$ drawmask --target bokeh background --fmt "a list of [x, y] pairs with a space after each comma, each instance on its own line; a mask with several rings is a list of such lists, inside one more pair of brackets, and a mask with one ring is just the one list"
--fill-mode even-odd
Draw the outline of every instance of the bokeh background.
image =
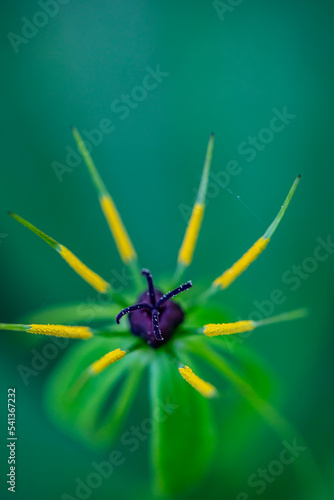
[[[212, 188], [190, 277], [199, 283], [213, 279], [243, 253], [273, 219], [297, 173], [303, 175], [299, 189], [267, 252], [215, 302], [230, 311], [231, 320], [250, 315], [278, 288], [287, 300], [274, 313], [306, 306], [312, 311], [309, 319], [260, 330], [245, 342], [269, 364], [279, 383], [279, 409], [305, 437], [327, 483], [329, 498], [333, 498], [334, 457], [333, 452], [333, 331], [332, 310], [333, 254], [321, 262], [312, 260], [319, 239], [334, 238], [333, 217], [333, 4], [329, 1], [272, 1], [246, 0], [238, 2], [156, 2], [148, 0], [57, 3], [59, 11], [30, 38], [20, 39], [26, 19], [38, 21], [39, 2], [14, 0], [0, 6], [2, 75], [0, 218], [1, 322], [14, 322], [29, 311], [68, 301], [95, 302], [96, 294], [72, 272], [50, 248], [6, 215], [8, 210], [14, 210], [63, 243], [108, 280], [123, 269], [82, 162], [58, 179], [53, 162], [65, 163], [66, 147], [75, 148], [70, 129], [75, 124], [80, 131], [96, 129], [104, 117], [112, 120], [114, 127], [92, 151], [95, 161], [118, 206], [143, 264], [156, 275], [172, 273], [186, 223], [179, 207], [192, 205], [200, 177], [208, 136], [214, 130], [216, 139], [212, 170], [216, 174], [226, 171], [227, 162], [237, 160], [242, 170], [224, 186]], [[64, 492], [74, 495], [75, 478], [89, 475], [96, 454], [52, 426], [41, 404], [44, 382], [58, 360], [50, 361], [47, 368], [24, 384], [17, 370], [18, 364], [31, 365], [32, 351], [40, 345], [23, 334], [2, 332], [0, 372], [1, 498], [10, 498], [4, 480], [6, 465], [6, 388], [17, 387], [17, 496], [20, 500], [59, 499]], [[250, 475], [277, 457], [283, 445], [259, 418], [231, 465], [222, 446], [207, 478], [190, 493], [191, 497], [235, 500], [243, 490], [253, 499], [259, 496], [246, 484]], [[90, 497], [94, 499], [151, 498], [147, 462], [147, 442]], [[157, 87], [124, 114], [111, 109], [112, 103], [142, 84], [149, 67], [166, 73]], [[302, 499], [294, 473], [288, 467], [260, 496], [264, 498]], [[276, 109], [282, 112], [284, 108], [294, 117], [269, 139], [263, 129], [268, 127]], [[264, 139], [255, 155], [245, 154], [245, 141], [259, 134]], [[231, 449], [240, 429], [233, 427], [225, 448]], [[299, 281], [289, 282], [295, 266], [301, 266]]]

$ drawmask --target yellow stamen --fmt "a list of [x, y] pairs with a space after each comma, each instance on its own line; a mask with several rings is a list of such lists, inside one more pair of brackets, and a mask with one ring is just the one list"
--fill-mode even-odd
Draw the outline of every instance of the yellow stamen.
[[134, 260], [137, 256], [133, 246], [125, 228], [115, 205], [110, 195], [107, 194], [100, 197], [101, 206], [115, 241], [119, 252], [122, 259], [124, 263]]
[[208, 295], [214, 293], [216, 289], [220, 288], [223, 289], [227, 288], [235, 279], [247, 269], [252, 262], [254, 262], [267, 246], [271, 237], [277, 228], [291, 200], [300, 180], [300, 175], [295, 180], [279, 212], [272, 223], [268, 228], [262, 237], [260, 237], [250, 249], [230, 268], [217, 278], [216, 278], [212, 284], [211, 289], [209, 289]]
[[85, 340], [91, 338], [93, 335], [91, 331], [88, 327], [73, 326], [59, 325], [45, 325], [31, 324], [27, 330], [27, 332], [35, 334], [49, 335], [59, 337], [64, 337], [76, 339], [81, 339]]
[[201, 378], [194, 374], [192, 370], [187, 366], [183, 368], [179, 368], [179, 371], [182, 377], [195, 389], [205, 397], [210, 398], [217, 396], [217, 391], [215, 387], [209, 383], [201, 379]]
[[109, 288], [109, 284], [97, 274], [89, 268], [69, 250], [63, 245], [59, 245], [60, 249], [59, 252], [61, 256], [69, 265], [72, 269], [94, 288], [98, 291], [102, 293], [106, 293]]
[[245, 332], [252, 330], [256, 327], [255, 323], [252, 321], [239, 321], [234, 323], [212, 324], [208, 324], [204, 326], [204, 334], [210, 337], [221, 335], [226, 335], [238, 333]]
[[194, 251], [198, 237], [204, 213], [205, 208], [205, 204], [195, 204], [188, 224], [183, 242], [179, 252], [178, 263], [184, 266], [189, 266], [192, 260]]
[[97, 374], [104, 370], [106, 368], [113, 363], [121, 359], [126, 355], [126, 351], [125, 351], [118, 348], [108, 353], [95, 362], [90, 366], [90, 371], [94, 373], [92, 374]]
[[293, 320], [300, 319], [308, 315], [307, 309], [300, 309], [280, 314], [272, 317], [257, 321], [248, 320], [231, 323], [213, 324], [206, 324], [203, 329], [204, 334], [210, 337], [222, 335], [227, 335], [251, 331], [258, 327]]
[[205, 200], [210, 169], [214, 142], [214, 134], [211, 134], [208, 145], [206, 155], [201, 181], [198, 193], [186, 231], [178, 256], [178, 264], [181, 269], [179, 269], [180, 274], [183, 269], [191, 264], [198, 237], [202, 222], [205, 208]]
[[89, 173], [98, 193], [100, 204], [115, 241], [122, 260], [126, 265], [136, 260], [137, 256], [133, 246], [112, 198], [109, 194], [102, 180], [90, 154], [80, 134], [76, 128], [73, 128], [73, 135], [79, 150], [82, 155], [88, 169]]
[[58, 252], [61, 256], [70, 266], [79, 275], [99, 292], [103, 293], [107, 292], [110, 287], [110, 285], [98, 275], [90, 269], [69, 250], [64, 246], [52, 238], [41, 231], [36, 227], [21, 217], [10, 212], [10, 215], [24, 226], [33, 232], [45, 241], [49, 245]]
[[227, 288], [239, 275], [245, 271], [254, 260], [259, 256], [269, 243], [270, 239], [261, 237], [231, 268], [227, 270], [219, 277], [213, 282], [213, 287], [220, 287], [223, 289]]

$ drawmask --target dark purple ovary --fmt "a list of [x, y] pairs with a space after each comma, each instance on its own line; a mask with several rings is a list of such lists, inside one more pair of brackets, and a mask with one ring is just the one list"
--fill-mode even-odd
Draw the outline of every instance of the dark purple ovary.
[[[129, 313], [129, 317], [131, 332], [135, 335], [143, 338], [151, 347], [156, 348], [165, 344], [172, 336], [176, 328], [183, 322], [184, 314], [180, 306], [174, 302], [168, 300], [159, 307], [159, 326], [163, 340], [156, 339], [154, 334], [152, 322], [152, 310], [147, 308], [133, 311]], [[144, 292], [138, 299], [138, 303], [149, 302], [149, 292]], [[155, 289], [155, 297], [156, 303], [164, 295], [159, 291]]]
[[142, 338], [152, 347], [156, 348], [167, 342], [171, 337], [174, 331], [182, 322], [184, 318], [184, 314], [179, 305], [171, 301], [172, 298], [192, 287], [192, 282], [189, 281], [163, 295], [161, 291], [155, 290], [152, 275], [148, 269], [143, 269], [142, 273], [146, 278], [148, 286], [148, 291], [141, 294], [138, 299], [137, 303], [120, 311], [116, 317], [116, 323], [119, 324], [120, 320], [124, 315], [129, 314], [130, 327], [133, 334]]

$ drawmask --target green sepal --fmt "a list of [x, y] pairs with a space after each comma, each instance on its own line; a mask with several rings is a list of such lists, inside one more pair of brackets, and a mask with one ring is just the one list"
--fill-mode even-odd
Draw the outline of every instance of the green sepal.
[[[231, 353], [230, 345], [225, 343], [223, 338], [209, 338], [201, 334], [187, 337], [179, 341], [176, 348], [180, 351], [181, 349], [191, 353], [198, 357], [206, 359], [207, 347], [211, 346], [215, 348], [215, 355], [226, 359], [237, 369], [260, 396], [266, 399], [278, 396], [276, 379], [270, 368], [259, 356], [243, 345], [237, 345]], [[239, 456], [252, 441], [249, 436], [254, 436], [254, 431], [259, 425], [257, 416], [244, 398], [238, 397], [234, 387], [229, 384], [224, 373], [220, 372], [221, 378], [217, 379], [216, 374], [212, 372], [211, 358], [209, 357], [207, 366], [211, 368], [210, 377], [205, 379], [214, 384], [224, 400], [224, 410], [222, 414], [224, 424], [219, 438], [220, 444], [228, 454], [229, 460], [225, 467], [229, 469], [230, 464], [235, 464]]]
[[[152, 413], [154, 423], [151, 444], [151, 449], [154, 485], [156, 491], [161, 494], [174, 495], [182, 492], [202, 479], [207, 470], [213, 454], [215, 433], [211, 412], [212, 401], [208, 401], [187, 383], [181, 377], [176, 366], [166, 352], [158, 349], [151, 365], [150, 380], [150, 389]], [[194, 366], [192, 362], [185, 359], [183, 361]]]
[[90, 324], [97, 321], [114, 321], [117, 314], [120, 310], [120, 306], [114, 303], [110, 303], [105, 305], [96, 304], [95, 302], [82, 302], [74, 302], [54, 305], [28, 313], [20, 318], [20, 322], [29, 324], [33, 323], [46, 324], [72, 324], [83, 325]]
[[[221, 337], [208, 338], [204, 335], [199, 334], [186, 337], [182, 340], [182, 346], [186, 346], [187, 350], [201, 357], [208, 347], [213, 348], [218, 356], [231, 362], [236, 369], [241, 373], [251, 386], [255, 388], [257, 393], [264, 398], [272, 397], [277, 391], [277, 380], [270, 366], [256, 353], [244, 345], [235, 345], [227, 343], [225, 339]], [[210, 359], [206, 359], [210, 363]]]
[[104, 448], [110, 445], [115, 438], [122, 424], [125, 420], [132, 403], [144, 369], [149, 359], [146, 348], [130, 353], [95, 376], [87, 377], [87, 367], [107, 353], [119, 347], [125, 350], [133, 344], [133, 338], [127, 338], [113, 337], [111, 338], [95, 338], [74, 348], [64, 357], [50, 377], [47, 384], [45, 401], [47, 411], [54, 423], [70, 434], [82, 439], [92, 446]]
[[231, 382], [240, 393], [244, 396], [254, 409], [260, 413], [273, 427], [277, 428], [283, 426], [283, 423], [277, 413], [267, 402], [265, 398], [260, 395], [260, 391], [252, 386], [250, 377], [246, 380], [237, 368], [236, 370], [232, 363], [228, 360], [227, 356], [223, 357], [212, 349], [209, 344], [209, 340], [203, 341], [203, 337], [199, 336], [197, 338], [194, 336], [183, 339], [185, 340], [181, 343], [185, 346], [194, 354], [203, 359], [214, 369], [218, 371], [220, 375]]

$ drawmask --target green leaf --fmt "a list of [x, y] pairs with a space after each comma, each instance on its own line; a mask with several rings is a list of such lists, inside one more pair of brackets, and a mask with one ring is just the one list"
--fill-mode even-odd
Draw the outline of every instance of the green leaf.
[[[228, 361], [211, 349], [208, 345], [198, 343], [196, 348], [194, 344], [192, 351], [200, 356], [205, 360], [222, 375], [231, 382], [250, 405], [267, 423], [279, 438], [283, 442], [288, 441], [293, 442], [296, 440], [301, 445], [305, 445], [305, 441], [297, 429], [289, 422], [268, 402], [266, 398], [262, 397], [238, 371], [234, 369]], [[296, 460], [293, 464], [300, 483], [301, 491], [303, 491], [303, 498], [308, 499], [318, 498], [323, 500], [327, 499], [322, 474], [310, 450], [305, 446], [304, 458], [303, 462]], [[317, 496], [313, 495], [317, 492]]]
[[107, 353], [118, 347], [125, 349], [134, 343], [132, 338], [94, 338], [72, 350], [65, 356], [52, 375], [47, 385], [46, 396], [46, 408], [53, 421], [67, 432], [84, 440], [91, 445], [105, 447], [113, 441], [132, 404], [143, 370], [149, 359], [148, 352], [146, 348], [130, 353], [94, 377], [85, 380], [83, 374], [89, 365]]
[[[182, 379], [175, 364], [171, 360], [166, 352], [157, 350], [155, 358], [151, 365], [150, 382], [150, 389], [153, 420], [154, 420], [151, 447], [155, 487], [159, 492], [174, 495], [181, 492], [201, 479], [207, 470], [214, 448], [214, 440], [215, 436], [210, 407], [211, 401], [207, 400]], [[194, 363], [188, 362], [193, 367]]]

